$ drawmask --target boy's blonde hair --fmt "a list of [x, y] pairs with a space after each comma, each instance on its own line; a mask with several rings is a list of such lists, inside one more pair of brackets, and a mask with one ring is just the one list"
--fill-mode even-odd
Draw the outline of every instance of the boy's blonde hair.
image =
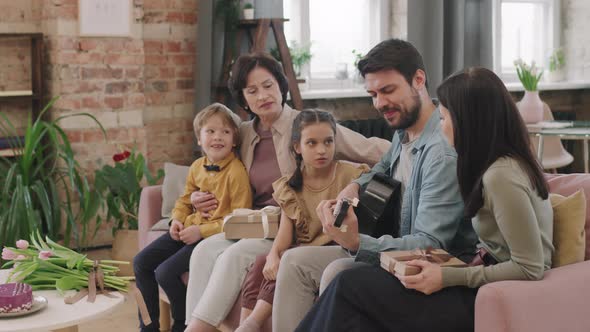
[[225, 124], [231, 128], [233, 132], [233, 140], [236, 148], [240, 146], [239, 126], [241, 119], [227, 107], [220, 103], [213, 103], [200, 111], [195, 117], [193, 123], [194, 132], [198, 140], [199, 138], [200, 131], [205, 124], [212, 116], [216, 115], [220, 115]]

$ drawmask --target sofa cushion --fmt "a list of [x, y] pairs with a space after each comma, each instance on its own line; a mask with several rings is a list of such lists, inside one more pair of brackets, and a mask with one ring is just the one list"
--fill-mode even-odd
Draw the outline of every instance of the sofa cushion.
[[189, 166], [183, 166], [165, 162], [164, 167], [165, 176], [163, 181], [162, 196], [162, 211], [161, 213], [163, 217], [171, 217], [171, 213], [177, 199], [183, 194], [189, 170]]
[[573, 174], [559, 175], [545, 174], [550, 188], [550, 192], [559, 194], [565, 196], [571, 195], [580, 189], [584, 189], [586, 200], [586, 221], [585, 225], [586, 243], [585, 261], [590, 259], [590, 215], [589, 217], [590, 209], [590, 174]]
[[152, 226], [150, 230], [153, 231], [167, 231], [169, 230], [169, 226], [170, 218], [165, 218], [163, 219], [162, 219]]
[[586, 247], [584, 230], [586, 215], [586, 199], [583, 190], [580, 190], [568, 197], [552, 193], [550, 197], [554, 215], [553, 242], [555, 249], [552, 258], [552, 267], [557, 267], [583, 261]]

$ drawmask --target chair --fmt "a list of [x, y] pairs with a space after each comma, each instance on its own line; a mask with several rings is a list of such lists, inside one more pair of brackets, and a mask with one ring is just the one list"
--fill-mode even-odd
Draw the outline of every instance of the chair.
[[[566, 166], [572, 163], [574, 158], [570, 153], [565, 150], [559, 137], [555, 136], [547, 136], [543, 138], [543, 148], [541, 162], [544, 169], [549, 170], [555, 169]], [[543, 121], [553, 121], [554, 118], [548, 105], [543, 102], [544, 108]], [[534, 148], [535, 155], [537, 154], [539, 142], [539, 137], [531, 137], [531, 143]]]

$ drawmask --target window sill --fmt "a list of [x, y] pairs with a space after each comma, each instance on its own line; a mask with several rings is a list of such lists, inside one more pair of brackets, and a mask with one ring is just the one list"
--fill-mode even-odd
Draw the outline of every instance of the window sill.
[[[568, 80], [570, 81], [552, 82], [540, 82], [538, 85], [538, 90], [541, 91], [564, 90], [589, 89], [590, 89], [590, 81], [586, 80]], [[524, 91], [524, 88], [520, 82], [510, 82], [505, 84], [508, 90], [512, 92]]]
[[302, 99], [306, 100], [311, 99], [333, 99], [348, 98], [369, 97], [368, 93], [364, 89], [359, 87], [359, 88], [328, 89], [303, 90], [301, 91]]

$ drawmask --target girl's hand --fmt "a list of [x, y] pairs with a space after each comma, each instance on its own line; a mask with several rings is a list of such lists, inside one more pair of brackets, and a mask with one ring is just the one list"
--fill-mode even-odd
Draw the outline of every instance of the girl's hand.
[[316, 212], [322, 224], [324, 233], [330, 236], [332, 240], [333, 240], [348, 250], [357, 251], [359, 247], [360, 239], [358, 229], [358, 220], [351, 205], [346, 216], [343, 220], [342, 227], [334, 227], [334, 218], [333, 214], [334, 206], [337, 201], [335, 200], [325, 200], [320, 202], [316, 210]]
[[264, 276], [266, 280], [276, 280], [277, 275], [280, 262], [280, 258], [279, 255], [274, 252], [271, 251], [267, 256], [265, 265], [263, 269], [263, 276]]
[[170, 235], [172, 239], [178, 241], [180, 240], [179, 233], [184, 229], [184, 225], [179, 220], [175, 219], [174, 218], [170, 226], [169, 231]]
[[180, 232], [179, 235], [181, 241], [188, 245], [194, 244], [202, 238], [199, 227], [196, 225], [191, 225]]
[[200, 212], [202, 217], [207, 218], [211, 217], [211, 214], [208, 212], [217, 208], [218, 202], [213, 194], [208, 192], [195, 191], [191, 195], [190, 200], [191, 198], [191, 203], [196, 210]]
[[408, 276], [395, 275], [407, 289], [414, 289], [428, 295], [436, 292], [442, 289], [442, 270], [440, 265], [422, 260], [413, 260], [406, 263], [409, 265], [419, 267], [423, 270], [419, 274]]

